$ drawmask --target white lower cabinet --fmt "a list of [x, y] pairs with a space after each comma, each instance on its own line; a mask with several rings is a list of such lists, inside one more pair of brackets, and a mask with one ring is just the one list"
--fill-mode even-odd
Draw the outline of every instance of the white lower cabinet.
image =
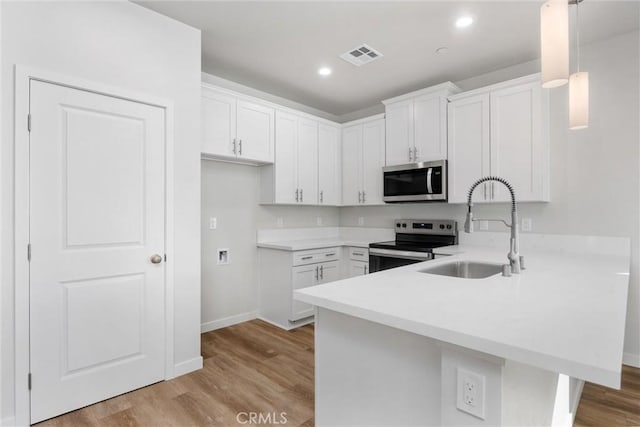
[[345, 254], [345, 269], [344, 274], [345, 278], [348, 278], [365, 275], [369, 273], [369, 264], [368, 260], [369, 256], [368, 249], [360, 247], [348, 247], [348, 248]]
[[348, 276], [349, 278], [353, 277], [362, 276], [368, 274], [368, 268], [370, 263], [362, 261], [357, 261], [349, 260], [349, 271]]
[[259, 248], [260, 307], [260, 318], [285, 329], [290, 329], [312, 321], [313, 311], [313, 306], [293, 299], [294, 290], [339, 280], [341, 277], [340, 270], [341, 247], [301, 251], [288, 251]]

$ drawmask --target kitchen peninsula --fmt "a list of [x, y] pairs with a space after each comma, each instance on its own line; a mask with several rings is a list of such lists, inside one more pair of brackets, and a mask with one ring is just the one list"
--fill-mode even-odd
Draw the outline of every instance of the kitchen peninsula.
[[[425, 269], [459, 261], [505, 264], [507, 236], [499, 232], [492, 237], [474, 236], [460, 245], [439, 249], [440, 259], [295, 291], [296, 299], [316, 306], [316, 424], [323, 425], [571, 425], [584, 380], [619, 389], [629, 280], [629, 240], [622, 238], [526, 235], [521, 244], [521, 252], [526, 258], [526, 271], [506, 278], [499, 274], [480, 279], [469, 279], [424, 273]], [[485, 239], [486, 246], [475, 245], [479, 239]]]

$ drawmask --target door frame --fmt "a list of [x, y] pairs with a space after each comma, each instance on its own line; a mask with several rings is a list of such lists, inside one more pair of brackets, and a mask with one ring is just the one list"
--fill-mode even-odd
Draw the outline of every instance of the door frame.
[[29, 134], [27, 123], [30, 101], [30, 81], [35, 80], [154, 106], [164, 109], [165, 127], [165, 253], [167, 257], [165, 264], [165, 360], [164, 380], [174, 378], [174, 269], [173, 265], [174, 243], [174, 166], [173, 162], [174, 144], [173, 126], [174, 106], [172, 100], [160, 98], [83, 79], [22, 65], [15, 65], [14, 130], [14, 270], [14, 368], [15, 420], [16, 425], [30, 425], [30, 392], [27, 381], [30, 367], [30, 266], [27, 257], [27, 246], [30, 240], [29, 228], [30, 202], [30, 157]]

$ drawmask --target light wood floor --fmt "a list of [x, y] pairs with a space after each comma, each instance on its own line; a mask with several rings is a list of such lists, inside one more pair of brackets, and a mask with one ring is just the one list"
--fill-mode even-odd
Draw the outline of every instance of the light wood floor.
[[[202, 352], [204, 359], [204, 369], [169, 381], [158, 383], [38, 424], [42, 427], [93, 426], [236, 426], [238, 413], [256, 412], [276, 416], [286, 411], [287, 426], [313, 427], [314, 391], [313, 326], [309, 325], [289, 332], [283, 331], [259, 320], [249, 322], [207, 333], [202, 335]], [[586, 384], [577, 414], [575, 427], [595, 427], [640, 426], [640, 369], [623, 367], [623, 390], [617, 391], [590, 384]]]

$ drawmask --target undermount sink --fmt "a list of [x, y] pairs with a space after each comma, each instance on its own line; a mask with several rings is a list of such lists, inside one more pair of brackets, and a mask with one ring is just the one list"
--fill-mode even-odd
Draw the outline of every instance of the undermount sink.
[[471, 279], [480, 279], [489, 277], [498, 274], [502, 272], [502, 266], [503, 265], [477, 262], [461, 261], [451, 262], [432, 267], [419, 270], [419, 272], [430, 274], [460, 278]]

